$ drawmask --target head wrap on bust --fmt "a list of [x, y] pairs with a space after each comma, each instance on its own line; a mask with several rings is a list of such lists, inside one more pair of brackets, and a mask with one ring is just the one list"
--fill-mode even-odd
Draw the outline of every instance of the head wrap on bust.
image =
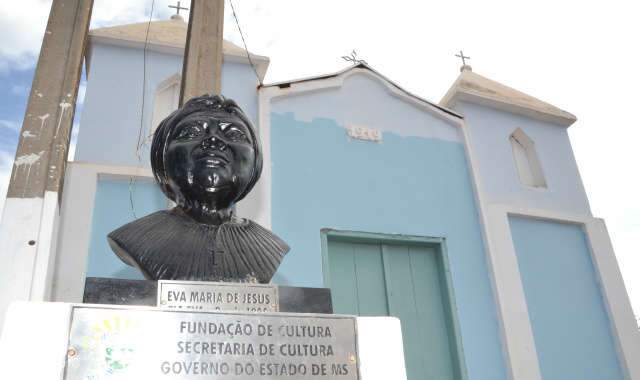
[[154, 176], [161, 189], [166, 196], [176, 202], [176, 196], [169, 185], [165, 165], [164, 158], [169, 142], [169, 137], [174, 129], [181, 120], [189, 115], [197, 112], [210, 111], [217, 113], [225, 112], [236, 116], [242, 120], [247, 126], [252, 138], [255, 155], [255, 162], [251, 178], [240, 194], [236, 197], [235, 202], [244, 198], [251, 190], [260, 177], [263, 163], [260, 142], [253, 125], [241, 108], [233, 100], [224, 98], [222, 95], [203, 95], [203, 96], [192, 98], [180, 108], [172, 113], [161, 122], [155, 131], [150, 150], [151, 166]]

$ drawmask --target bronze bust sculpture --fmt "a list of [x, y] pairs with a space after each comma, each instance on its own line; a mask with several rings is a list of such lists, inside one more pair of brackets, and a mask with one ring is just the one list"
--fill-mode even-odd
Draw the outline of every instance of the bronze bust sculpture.
[[225, 281], [248, 281], [269, 282], [289, 248], [280, 238], [251, 220], [239, 218], [234, 215], [234, 205], [248, 194], [261, 176], [262, 158], [260, 142], [251, 122], [235, 102], [218, 95], [210, 97], [206, 95], [192, 99], [161, 122], [155, 132], [151, 148], [151, 166], [156, 180], [164, 194], [178, 205], [174, 209], [156, 212], [122, 226], [108, 235], [108, 241], [113, 251], [126, 263], [139, 269], [147, 279], [167, 279]]

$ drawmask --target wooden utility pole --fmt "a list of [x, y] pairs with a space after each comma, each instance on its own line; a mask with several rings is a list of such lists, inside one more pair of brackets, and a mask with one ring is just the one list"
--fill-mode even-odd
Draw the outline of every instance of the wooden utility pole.
[[60, 198], [64, 177], [68, 148], [92, 7], [94, 0], [53, 0], [22, 127], [0, 227], [0, 327], [9, 302], [17, 300], [47, 300], [51, 289], [50, 281], [55, 262], [55, 251]]
[[208, 93], [219, 94], [221, 89], [221, 78], [223, 45], [224, 0], [192, 0], [190, 10], [187, 38], [184, 56], [180, 100], [180, 106], [190, 98]]
[[[52, 288], [51, 280], [54, 268], [60, 202], [70, 136], [93, 2], [93, 0], [53, 0], [52, 6], [23, 123], [0, 228], [0, 324], [1, 328], [5, 310], [10, 302], [18, 300], [48, 300]], [[194, 96], [220, 92], [222, 63], [224, 0], [192, 0], [187, 39], [184, 58], [180, 103]]]

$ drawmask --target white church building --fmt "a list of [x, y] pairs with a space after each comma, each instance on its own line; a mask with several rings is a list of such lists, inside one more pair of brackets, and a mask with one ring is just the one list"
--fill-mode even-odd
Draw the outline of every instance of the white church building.
[[[483, 76], [466, 66], [440, 102], [432, 102], [408, 92], [363, 62], [335, 73], [260, 86], [243, 49], [225, 40], [223, 51], [222, 94], [237, 101], [258, 129], [264, 153], [264, 170], [255, 190], [237, 206], [237, 215], [250, 218], [276, 233], [292, 247], [272, 282], [282, 285], [331, 288], [334, 313], [369, 316], [390, 315], [401, 318], [408, 379], [531, 380], [593, 380], [640, 379], [640, 337], [604, 221], [592, 215], [567, 132], [577, 119], [573, 114]], [[74, 161], [68, 163], [60, 212], [54, 272], [45, 301], [82, 302], [86, 277], [143, 279], [137, 271], [121, 262], [107, 245], [106, 234], [131, 220], [171, 206], [154, 182], [149, 163], [150, 137], [159, 121], [177, 108], [187, 24], [179, 17], [151, 22], [147, 38], [147, 22], [91, 30], [86, 60], [88, 82]], [[268, 57], [251, 55], [258, 75], [263, 78], [269, 66]]]

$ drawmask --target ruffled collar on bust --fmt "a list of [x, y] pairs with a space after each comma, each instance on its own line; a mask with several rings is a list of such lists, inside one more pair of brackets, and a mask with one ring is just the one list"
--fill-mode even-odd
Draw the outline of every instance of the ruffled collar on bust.
[[182, 213], [171, 210], [156, 212], [120, 227], [109, 234], [108, 239], [111, 248], [124, 262], [141, 270], [146, 279], [221, 281], [243, 282], [254, 279], [261, 283], [268, 283], [289, 249], [288, 245], [273, 233], [249, 219], [234, 218], [218, 226], [197, 223]]

